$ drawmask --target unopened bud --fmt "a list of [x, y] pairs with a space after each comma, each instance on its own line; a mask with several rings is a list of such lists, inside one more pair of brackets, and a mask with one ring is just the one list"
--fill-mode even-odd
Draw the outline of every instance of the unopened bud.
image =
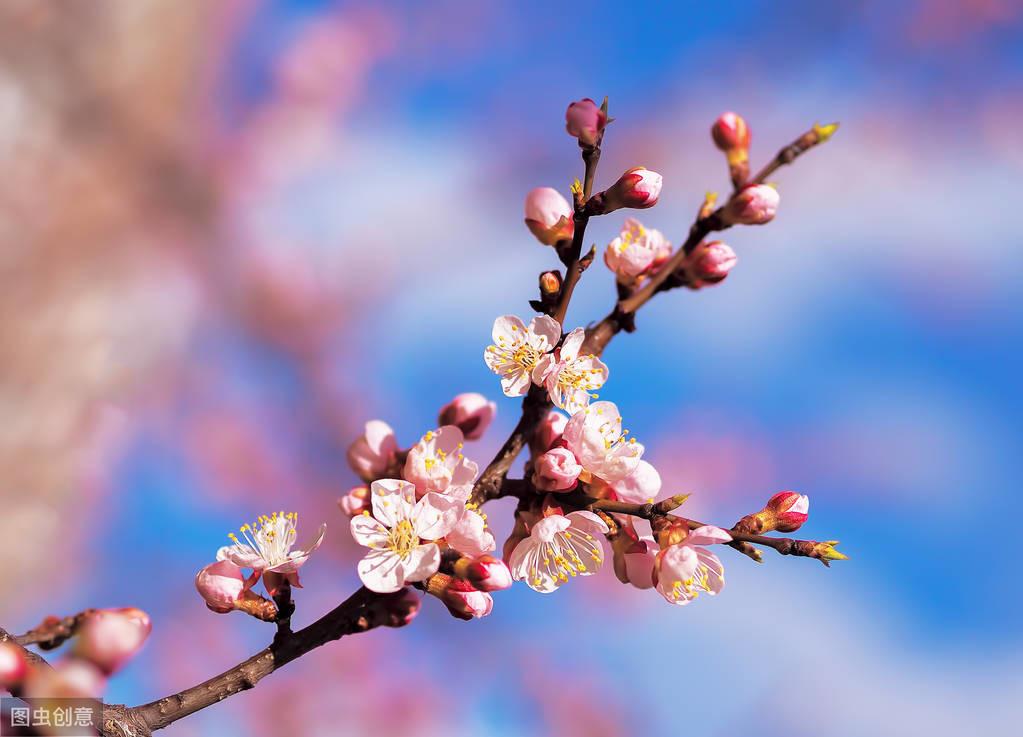
[[568, 202], [557, 190], [549, 187], [538, 187], [528, 193], [525, 202], [525, 224], [541, 244], [552, 246], [562, 240], [568, 240], [572, 238], [574, 231], [573, 211]]
[[481, 618], [491, 613], [493, 606], [493, 600], [489, 593], [483, 592], [476, 589], [468, 582], [442, 574], [434, 574], [427, 582], [427, 593], [440, 599], [448, 609], [451, 614], [457, 618], [468, 621], [474, 618]]
[[550, 449], [561, 440], [569, 418], [555, 410], [550, 410], [537, 425], [530, 440], [530, 452], [535, 456], [541, 455]]
[[72, 652], [75, 656], [89, 661], [108, 675], [119, 669], [139, 651], [151, 631], [151, 623], [148, 615], [138, 609], [127, 608], [115, 610], [100, 610], [89, 616], [79, 629]]
[[834, 560], [847, 560], [848, 557], [834, 548], [840, 543], [837, 540], [818, 542], [814, 545], [811, 556], [818, 559], [827, 566], [830, 565], [829, 561]]
[[774, 522], [770, 529], [787, 533], [796, 531], [808, 520], [809, 504], [809, 497], [793, 491], [782, 491], [772, 496], [769, 500], [763, 511]]
[[381, 596], [381, 603], [385, 616], [384, 625], [390, 627], [403, 627], [412, 622], [418, 614], [421, 607], [421, 598], [416, 591], [408, 586], [398, 591]]
[[563, 447], [556, 447], [546, 452], [536, 459], [532, 478], [534, 486], [541, 491], [555, 492], [566, 491], [575, 487], [578, 479], [583, 470], [576, 457], [571, 451]]
[[640, 538], [631, 527], [622, 526], [620, 533], [612, 539], [613, 561], [613, 567], [617, 578], [624, 584], [629, 584], [641, 589], [648, 589], [653, 587], [653, 572], [657, 548], [652, 539]]
[[686, 269], [691, 287], [696, 288], [709, 284], [720, 283], [737, 263], [737, 257], [734, 251], [726, 244], [720, 241], [713, 241], [699, 244], [687, 258]]
[[540, 274], [539, 279], [539, 286], [542, 297], [555, 297], [560, 293], [563, 280], [559, 271], [547, 271]]
[[106, 685], [106, 678], [103, 672], [95, 665], [87, 660], [76, 657], [59, 660], [52, 668], [33, 668], [26, 679], [23, 696], [32, 702], [33, 709], [44, 709], [52, 713], [66, 704], [56, 700], [72, 698], [81, 699], [98, 697], [102, 695]]
[[461, 558], [454, 564], [454, 572], [457, 577], [466, 581], [479, 591], [487, 592], [508, 589], [512, 584], [512, 578], [508, 566], [501, 560], [489, 555], [484, 555], [475, 559]]
[[0, 642], [0, 690], [10, 690], [19, 687], [28, 674], [28, 665], [24, 650], [12, 642]]
[[604, 202], [603, 207], [604, 214], [622, 208], [644, 209], [654, 206], [658, 201], [662, 185], [662, 175], [642, 167], [635, 167], [624, 173], [614, 185], [603, 193]]
[[371, 420], [365, 424], [364, 433], [351, 444], [347, 451], [347, 459], [351, 468], [359, 478], [368, 483], [383, 477], [395, 461], [398, 446], [394, 430], [386, 423], [379, 420]]
[[741, 190], [726, 204], [722, 210], [721, 216], [724, 223], [729, 224], [760, 225], [768, 223], [775, 217], [781, 196], [774, 187], [764, 184], [747, 186]]
[[740, 116], [733, 112], [725, 112], [716, 120], [711, 129], [712, 137], [716, 146], [722, 151], [726, 153], [730, 164], [742, 163], [748, 160], [748, 150], [750, 145], [751, 135], [746, 121]]
[[371, 500], [369, 488], [366, 486], [358, 486], [352, 488], [348, 493], [338, 498], [337, 504], [342, 513], [349, 517], [355, 517], [371, 509]]
[[580, 146], [592, 147], [597, 144], [607, 123], [607, 113], [590, 98], [585, 98], [569, 105], [566, 112], [566, 130], [568, 134], [578, 139]]
[[477, 440], [482, 436], [493, 420], [497, 409], [496, 404], [480, 394], [471, 392], [458, 395], [440, 410], [438, 421], [440, 426], [453, 425], [461, 430], [466, 440]]
[[690, 530], [688, 520], [672, 515], [656, 516], [651, 522], [651, 527], [658, 545], [663, 549], [682, 542], [688, 537]]
[[195, 584], [197, 590], [211, 611], [222, 614], [237, 610], [242, 611], [265, 621], [273, 621], [277, 613], [274, 603], [252, 592], [251, 588], [259, 578], [259, 572], [255, 571], [247, 579], [243, 574], [241, 568], [228, 560], [216, 562], [205, 567], [196, 575]]

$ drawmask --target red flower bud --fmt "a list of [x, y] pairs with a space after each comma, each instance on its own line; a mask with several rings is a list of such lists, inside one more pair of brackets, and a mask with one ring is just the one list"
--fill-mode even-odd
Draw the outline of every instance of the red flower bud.
[[769, 528], [777, 531], [788, 533], [798, 530], [808, 519], [809, 503], [809, 498], [794, 491], [782, 491], [772, 496], [765, 507], [762, 514], [773, 520], [773, 525]]
[[751, 138], [750, 131], [745, 120], [739, 115], [733, 112], [725, 112], [716, 120], [711, 129], [712, 137], [716, 146], [722, 151], [727, 152], [738, 150], [748, 150]]
[[622, 208], [644, 209], [654, 206], [658, 201], [662, 186], [662, 175], [642, 167], [634, 167], [623, 174], [615, 184], [603, 193], [604, 197], [604, 213], [610, 212]]
[[585, 98], [579, 101], [571, 103], [566, 112], [566, 131], [572, 136], [578, 139], [580, 145], [590, 147], [596, 145], [607, 122], [607, 115], [591, 98]]

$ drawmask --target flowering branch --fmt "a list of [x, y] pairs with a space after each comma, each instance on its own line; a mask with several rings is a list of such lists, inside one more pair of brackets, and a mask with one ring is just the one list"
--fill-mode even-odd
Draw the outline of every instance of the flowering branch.
[[75, 635], [86, 619], [95, 613], [96, 609], [87, 609], [74, 615], [64, 617], [48, 616], [36, 627], [15, 638], [21, 646], [36, 645], [44, 650], [51, 650], [56, 648]]

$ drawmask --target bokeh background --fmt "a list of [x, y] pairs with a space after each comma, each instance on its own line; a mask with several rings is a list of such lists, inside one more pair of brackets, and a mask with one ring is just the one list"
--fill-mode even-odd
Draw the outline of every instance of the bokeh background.
[[[615, 339], [606, 355], [613, 372], [602, 396], [616, 401], [672, 491], [692, 492], [691, 515], [728, 524], [784, 487], [812, 496], [808, 537], [839, 538], [852, 560], [827, 570], [809, 560], [725, 556], [730, 581], [723, 595], [681, 610], [617, 583], [609, 571], [545, 597], [519, 587], [500, 595], [489, 619], [461, 624], [429, 601], [413, 627], [373, 632], [315, 652], [248, 692], [168, 728], [169, 735], [736, 735], [966, 735], [1005, 733], [1023, 698], [1023, 636], [1016, 525], [1023, 452], [1021, 369], [1023, 255], [1017, 186], [1023, 171], [1023, 6], [1016, 0], [682, 3], [191, 1], [5, 2], [0, 6], [0, 483], [1, 624], [22, 631], [45, 615], [94, 606], [138, 605], [151, 613], [156, 629], [144, 652], [113, 684], [107, 700], [141, 703], [205, 679], [262, 647], [270, 635], [261, 622], [206, 612], [191, 580], [238, 524], [273, 509], [297, 510], [307, 533], [326, 520], [328, 541], [304, 569], [296, 622], [309, 622], [354, 588], [356, 551], [334, 499], [354, 483], [343, 452], [367, 418], [387, 419], [408, 445], [434, 424], [437, 409], [459, 391], [482, 391], [500, 401], [497, 423], [470, 454], [484, 466], [517, 417], [480, 358], [495, 315], [527, 312], [537, 273], [555, 262], [521, 225], [523, 193], [537, 185], [566, 187], [581, 170], [576, 144], [563, 132], [563, 110], [572, 99], [610, 95], [612, 116], [597, 186], [639, 163], [664, 174], [665, 194], [641, 219], [680, 241], [706, 189], [725, 189], [728, 173], [707, 132], [716, 114], [733, 108], [751, 121], [755, 167], [815, 121], [841, 120], [836, 139], [775, 176], [783, 198], [775, 223], [726, 233], [741, 262], [722, 287], [660, 296], [639, 314], [639, 332]], [[585, 276], [569, 316], [574, 325], [600, 318], [614, 299], [611, 277], [600, 263]], [[625, 219], [617, 214], [592, 222], [589, 236], [602, 247]], [[489, 516], [500, 533], [511, 510], [499, 502]]]

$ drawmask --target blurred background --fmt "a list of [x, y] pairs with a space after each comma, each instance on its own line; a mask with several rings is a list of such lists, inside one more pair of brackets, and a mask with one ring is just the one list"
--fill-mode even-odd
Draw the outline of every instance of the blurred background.
[[[206, 612], [191, 580], [238, 524], [275, 509], [300, 512], [299, 540], [325, 520], [328, 540], [304, 569], [296, 623], [310, 622], [355, 588], [356, 550], [334, 500], [355, 483], [343, 451], [370, 417], [389, 421], [407, 446], [434, 425], [437, 409], [460, 391], [480, 391], [499, 401], [498, 422], [469, 452], [483, 467], [517, 419], [518, 401], [504, 398], [481, 358], [496, 314], [528, 314], [538, 272], [555, 264], [522, 226], [522, 198], [532, 186], [567, 187], [582, 172], [576, 144], [562, 129], [569, 101], [609, 95], [612, 115], [596, 186], [608, 186], [627, 166], [644, 165], [664, 174], [664, 195], [641, 219], [679, 243], [707, 189], [726, 190], [728, 172], [707, 131], [718, 113], [734, 108], [751, 122], [754, 169], [814, 122], [842, 121], [835, 139], [776, 175], [783, 205], [771, 226], [728, 231], [741, 261], [722, 287], [661, 296], [640, 312], [638, 333], [618, 337], [604, 356], [613, 370], [601, 397], [615, 400], [672, 492], [693, 492], [689, 514], [728, 525], [782, 488], [812, 496], [807, 538], [839, 538], [852, 560], [827, 570], [813, 561], [767, 556], [762, 567], [725, 550], [729, 584], [722, 596], [682, 609], [617, 583], [609, 570], [544, 597], [520, 586], [501, 594], [489, 619], [462, 624], [430, 600], [412, 628], [376, 631], [315, 652], [249, 691], [166, 729], [169, 735], [620, 735], [952, 735], [1001, 733], [1023, 698], [1023, 601], [1012, 522], [1020, 515], [1023, 238], [1015, 210], [1023, 164], [1023, 5], [1017, 0], [683, 3], [195, 1], [67, 2], [8, 0], [0, 6], [0, 493], [0, 551], [6, 572], [0, 622], [14, 632], [88, 606], [141, 606], [156, 624], [146, 649], [111, 686], [108, 701], [146, 702], [215, 675], [265, 645], [271, 633], [258, 621]], [[613, 303], [612, 276], [598, 263], [585, 277], [568, 316], [573, 326], [599, 319]], [[625, 220], [621, 212], [592, 222], [588, 234], [601, 249]], [[507, 532], [511, 507], [496, 503], [488, 516], [497, 533]]]

